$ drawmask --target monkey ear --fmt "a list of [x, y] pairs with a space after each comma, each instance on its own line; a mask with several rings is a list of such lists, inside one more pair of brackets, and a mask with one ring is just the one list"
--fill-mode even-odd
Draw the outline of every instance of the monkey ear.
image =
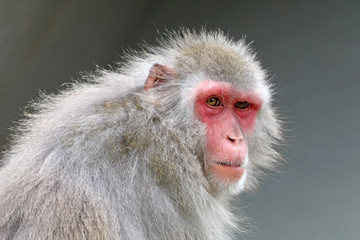
[[149, 75], [144, 85], [144, 90], [147, 91], [159, 85], [163, 82], [167, 80], [167, 78], [168, 78], [173, 75], [173, 70], [165, 65], [155, 64], [151, 67], [149, 74]]

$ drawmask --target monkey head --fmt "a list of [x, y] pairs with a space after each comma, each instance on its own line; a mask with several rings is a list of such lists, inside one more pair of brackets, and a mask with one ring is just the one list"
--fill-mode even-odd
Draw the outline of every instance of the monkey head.
[[272, 143], [268, 135], [276, 134], [277, 124], [275, 120], [273, 134], [271, 127], [266, 126], [266, 121], [272, 121], [274, 115], [270, 107], [270, 89], [265, 80], [265, 73], [251, 54], [240, 47], [221, 47], [207, 43], [206, 45], [199, 43], [191, 46], [184, 50], [181, 55], [175, 57], [175, 64], [157, 64], [153, 65], [144, 87], [146, 91], [161, 85], [163, 90], [171, 92], [170, 88], [177, 88], [178, 93], [171, 96], [178, 102], [171, 105], [178, 110], [178, 105], [182, 105], [182, 112], [189, 112], [188, 116], [182, 119], [189, 118], [199, 122], [205, 126], [205, 133], [200, 145], [202, 152], [199, 156], [203, 169], [203, 173], [215, 193], [224, 192], [235, 194], [256, 184], [255, 175], [261, 171], [260, 169], [270, 167], [272, 159], [270, 147]]

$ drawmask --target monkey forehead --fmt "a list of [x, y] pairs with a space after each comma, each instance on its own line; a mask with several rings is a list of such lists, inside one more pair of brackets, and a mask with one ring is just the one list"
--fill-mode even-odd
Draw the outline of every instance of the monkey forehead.
[[245, 46], [243, 42], [233, 43], [227, 42], [224, 44], [219, 44], [219, 42], [211, 42], [201, 42], [195, 43], [185, 48], [180, 55], [177, 56], [178, 69], [186, 74], [192, 73], [201, 72], [208, 76], [209, 79], [221, 79], [222, 81], [226, 81], [236, 85], [241, 85], [242, 87], [253, 88], [265, 79], [266, 73], [261, 67], [259, 63], [255, 60], [255, 56], [251, 53], [247, 46]]

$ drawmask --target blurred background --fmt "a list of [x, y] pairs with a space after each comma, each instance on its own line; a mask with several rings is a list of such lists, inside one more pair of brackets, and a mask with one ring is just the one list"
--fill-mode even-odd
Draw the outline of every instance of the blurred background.
[[199, 28], [204, 25], [209, 29], [219, 28], [238, 40], [245, 36], [255, 49], [278, 89], [277, 100], [287, 124], [287, 146], [281, 151], [288, 162], [281, 170], [281, 174], [272, 174], [265, 179], [261, 188], [256, 193], [240, 195], [241, 208], [252, 220], [252, 233], [244, 237], [250, 240], [327, 240], [360, 239], [360, 110], [359, 103], [360, 81], [359, 76], [360, 62], [360, 2], [355, 0], [333, 1], [299, 0], [289, 1], [281, 0], [223, 1], [201, 0], [102, 0], [72, 1], [30, 0], [0, 0], [0, 145], [3, 150], [8, 142], [9, 129], [20, 116], [27, 103], [38, 96], [39, 92], [56, 93], [63, 83], [80, 78], [81, 72], [94, 71], [96, 65], [107, 68], [120, 58], [123, 51], [129, 48], [139, 49], [138, 43], [142, 41], [153, 43], [165, 28], [176, 29], [180, 26]]

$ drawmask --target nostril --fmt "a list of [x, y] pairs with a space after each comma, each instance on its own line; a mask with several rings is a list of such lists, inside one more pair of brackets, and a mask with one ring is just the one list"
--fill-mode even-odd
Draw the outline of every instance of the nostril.
[[234, 139], [229, 136], [228, 135], [228, 139], [229, 141], [234, 143], [235, 141], [235, 139]]
[[232, 136], [228, 136], [227, 138], [232, 144], [236, 144], [236, 145], [240, 144], [243, 139], [244, 138], [240, 137], [234, 136], [236, 137]]

